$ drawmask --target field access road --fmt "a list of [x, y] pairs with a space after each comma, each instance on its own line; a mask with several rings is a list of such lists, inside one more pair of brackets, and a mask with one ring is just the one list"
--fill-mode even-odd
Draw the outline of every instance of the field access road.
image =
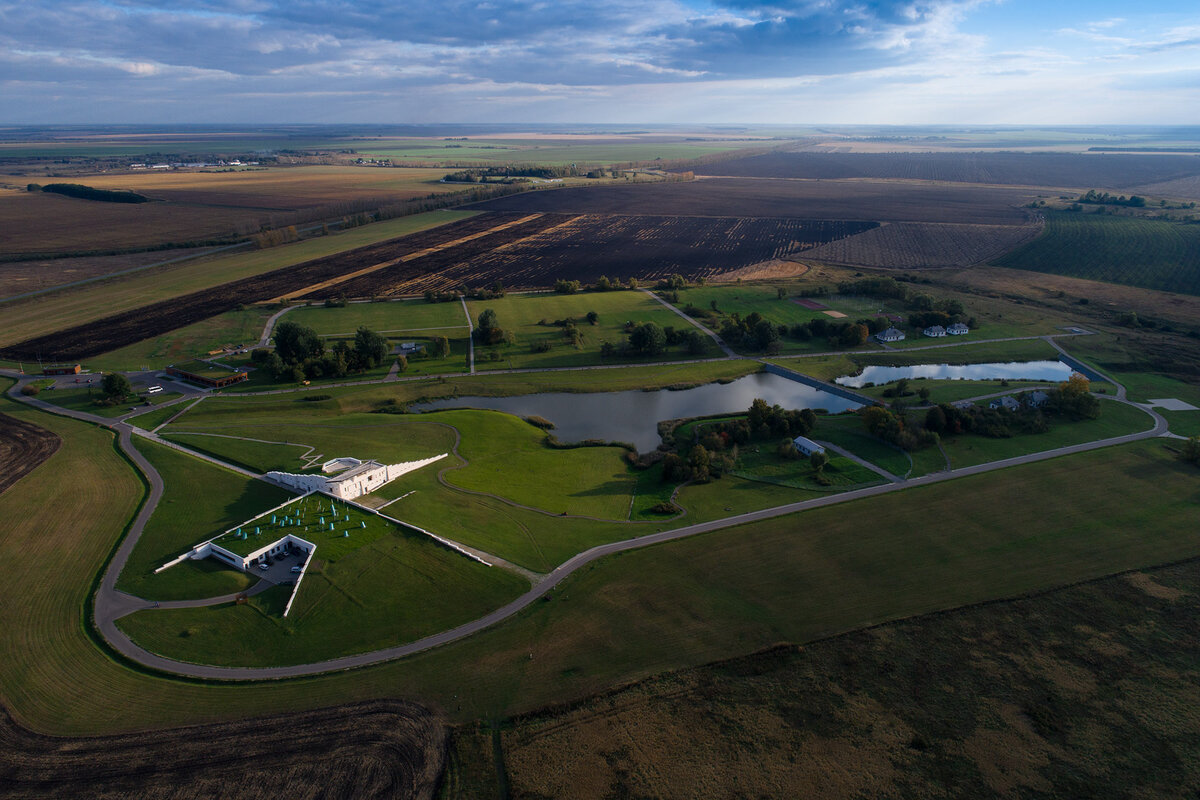
[[[122, 422], [115, 423], [121, 445], [147, 477], [151, 492], [105, 573], [96, 600], [96, 623], [107, 642], [121, 654], [141, 665], [169, 673], [205, 679], [238, 681], [291, 678], [356, 668], [409, 656], [468, 637], [513, 617], [544, 596], [579, 569], [609, 555], [764, 520], [968, 476], [1164, 435], [1169, 431], [1167, 421], [1152, 409], [1128, 401], [1109, 398], [1110, 402], [1123, 402], [1145, 411], [1154, 421], [1153, 427], [1141, 432], [933, 474], [901, 482], [892, 482], [651, 534], [595, 547], [569, 558], [517, 599], [483, 617], [452, 629], [404, 645], [307, 664], [264, 668], [219, 667], [186, 663], [153, 654], [134, 643], [114, 624], [117, 618], [132, 611], [153, 608], [153, 604], [115, 590], [116, 580], [163, 491], [161, 477], [132, 444], [130, 426]], [[21, 396], [14, 386], [10, 393], [19, 400], [74, 418], [105, 424], [112, 422], [81, 412], [75, 412]]]
[[682, 318], [694, 327], [710, 337], [725, 354], [729, 358], [740, 358], [740, 356], [735, 352], [723, 341], [719, 335], [672, 304], [666, 301], [655, 293], [647, 289], [641, 289], [642, 292]]

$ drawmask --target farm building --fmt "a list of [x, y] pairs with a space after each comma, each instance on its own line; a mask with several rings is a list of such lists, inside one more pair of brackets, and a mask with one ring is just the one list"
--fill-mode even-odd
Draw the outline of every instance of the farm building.
[[1028, 395], [1027, 396], [1027, 403], [1032, 408], [1040, 408], [1044, 406], [1049, 399], [1050, 395], [1046, 392], [1041, 390], [1036, 390]]
[[248, 380], [248, 374], [244, 371], [235, 370], [205, 361], [195, 360], [179, 365], [172, 365], [167, 367], [166, 372], [172, 376], [196, 384], [210, 388], [221, 388]]
[[63, 375], [69, 375], [78, 374], [81, 370], [81, 365], [77, 364], [57, 364], [55, 365], [45, 365], [41, 373], [48, 376]]
[[989, 409], [1002, 409], [1012, 411], [1017, 411], [1020, 407], [1020, 403], [1013, 396], [1005, 396], [994, 399], [989, 402]]
[[875, 338], [880, 342], [892, 342], [904, 340], [907, 337], [905, 333], [894, 327], [889, 328], [877, 334]]
[[[382, 464], [374, 460], [364, 461], [347, 457], [334, 459], [325, 463], [322, 468], [324, 474], [298, 474], [275, 471], [267, 472], [266, 476], [280, 484], [307, 492], [321, 492], [347, 501], [377, 490], [398, 477], [444, 458], [448, 454], [444, 453], [434, 457], [416, 461], [393, 464]], [[328, 473], [339, 473], [332, 476]]]
[[947, 335], [947, 331], [944, 327], [937, 325], [936, 325], [925, 328], [922, 334], [928, 337], [939, 338]]
[[947, 327], [946, 332], [950, 335], [964, 335], [968, 333], [970, 329], [966, 324], [959, 322], [960, 323], [955, 323]]
[[799, 435], [792, 441], [798, 451], [805, 456], [810, 456], [814, 453], [820, 453], [824, 454], [826, 451], [824, 447], [805, 437]]

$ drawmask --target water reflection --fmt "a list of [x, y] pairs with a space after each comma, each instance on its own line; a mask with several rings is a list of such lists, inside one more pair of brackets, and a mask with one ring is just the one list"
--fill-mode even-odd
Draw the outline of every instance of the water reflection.
[[661, 420], [739, 412], [747, 409], [756, 397], [788, 409], [823, 408], [833, 413], [859, 407], [858, 403], [774, 374], [755, 373], [726, 384], [709, 384], [685, 390], [631, 391], [600, 393], [547, 393], [508, 397], [462, 397], [412, 405], [409, 410], [422, 411], [466, 407], [492, 409], [520, 416], [539, 416], [556, 423], [554, 434], [565, 443], [592, 439], [629, 442], [642, 452], [654, 449], [659, 443], [657, 424]]
[[1071, 367], [1059, 361], [1043, 361], [992, 363], [960, 365], [936, 364], [901, 366], [866, 366], [859, 375], [838, 377], [835, 384], [859, 389], [869, 383], [879, 385], [905, 378], [913, 379], [918, 378], [968, 380], [1032, 380], [1054, 382], [1067, 380], [1073, 371]]

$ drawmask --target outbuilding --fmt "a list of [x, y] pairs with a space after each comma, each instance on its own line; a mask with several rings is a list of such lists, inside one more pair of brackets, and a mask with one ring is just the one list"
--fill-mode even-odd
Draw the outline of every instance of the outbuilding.
[[80, 374], [81, 366], [78, 364], [56, 364], [54, 365], [44, 365], [42, 374], [49, 376]]
[[798, 436], [793, 440], [793, 442], [798, 452], [805, 456], [810, 456], [814, 453], [818, 453], [825, 454], [827, 449], [806, 437]]

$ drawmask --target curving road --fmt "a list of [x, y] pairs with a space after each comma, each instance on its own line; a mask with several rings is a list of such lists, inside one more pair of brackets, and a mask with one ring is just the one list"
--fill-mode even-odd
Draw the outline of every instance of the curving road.
[[138, 663], [164, 672], [198, 678], [235, 681], [291, 678], [362, 667], [414, 655], [473, 635], [519, 614], [579, 569], [595, 561], [614, 554], [795, 513], [963, 477], [1169, 434], [1167, 421], [1151, 408], [1120, 398], [1101, 397], [1104, 401], [1125, 403], [1140, 409], [1153, 419], [1154, 425], [1145, 431], [1002, 460], [859, 489], [597, 546], [569, 558], [517, 599], [479, 619], [407, 644], [301, 665], [260, 668], [218, 667], [181, 662], [151, 653], [132, 641], [114, 625], [116, 619], [130, 612], [154, 607], [152, 603], [116, 590], [117, 579], [162, 494], [163, 484], [158, 472], [134, 447], [129, 425], [62, 408], [19, 395], [17, 383], [9, 392], [13, 397], [52, 412], [113, 427], [118, 433], [120, 445], [146, 477], [150, 485], [149, 495], [105, 573], [95, 600], [95, 623], [106, 640], [117, 652]]

